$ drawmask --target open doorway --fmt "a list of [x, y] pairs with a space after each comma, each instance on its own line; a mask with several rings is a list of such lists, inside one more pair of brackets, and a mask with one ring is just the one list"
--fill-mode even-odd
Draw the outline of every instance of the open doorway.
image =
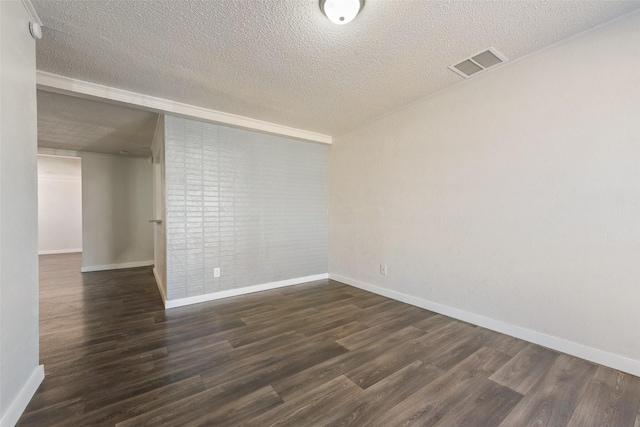
[[40, 255], [70, 253], [82, 253], [82, 196], [81, 159], [77, 157], [65, 157], [45, 155], [38, 155], [38, 250]]

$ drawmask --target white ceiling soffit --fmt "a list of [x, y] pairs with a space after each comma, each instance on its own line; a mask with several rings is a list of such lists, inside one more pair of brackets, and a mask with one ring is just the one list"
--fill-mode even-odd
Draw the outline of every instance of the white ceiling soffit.
[[132, 106], [147, 111], [171, 114], [177, 116], [200, 119], [204, 121], [223, 124], [230, 126], [254, 130], [266, 133], [281, 135], [303, 140], [328, 144], [332, 143], [331, 136], [258, 120], [247, 117], [222, 112], [151, 96], [118, 89], [98, 84], [70, 78], [41, 71], [37, 71], [37, 87], [41, 90], [89, 99], [106, 101], [117, 105]]
[[81, 177], [81, 162], [80, 158], [62, 157], [43, 155], [38, 155], [37, 167], [38, 171], [38, 178], [55, 177], [74, 178], [79, 180]]
[[37, 90], [38, 130], [38, 147], [50, 149], [92, 152], [110, 154], [122, 154], [121, 151], [126, 151], [126, 156], [147, 157], [151, 155], [150, 149], [156, 126], [158, 114], [98, 101], [69, 96]]
[[342, 134], [388, 112], [463, 81], [462, 77], [451, 72], [448, 66], [491, 45], [512, 61], [640, 8], [640, 1], [593, 0], [463, 1], [367, 1], [361, 13], [349, 25], [335, 26], [321, 13], [317, 0], [294, 1], [280, 0], [170, 1], [144, 1], [34, 1], [35, 6], [44, 24], [44, 39], [37, 43], [37, 64], [39, 70], [83, 81], [293, 128], [334, 136]]

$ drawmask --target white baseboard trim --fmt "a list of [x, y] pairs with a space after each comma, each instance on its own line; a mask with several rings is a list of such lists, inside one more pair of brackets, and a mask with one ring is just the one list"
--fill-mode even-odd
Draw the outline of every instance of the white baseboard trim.
[[247, 294], [272, 289], [300, 284], [313, 281], [325, 279], [329, 277], [328, 273], [321, 274], [290, 279], [246, 287], [202, 295], [178, 299], [168, 300], [165, 301], [165, 308], [167, 309], [209, 301]]
[[564, 339], [483, 316], [445, 305], [366, 283], [361, 281], [336, 274], [329, 274], [330, 279], [374, 293], [463, 321], [549, 348], [583, 359], [640, 377], [640, 361], [632, 359]]
[[90, 272], [110, 270], [130, 268], [150, 266], [154, 265], [154, 260], [149, 260], [147, 261], [142, 261], [125, 263], [117, 264], [99, 265], [89, 266], [84, 266], [81, 268], [81, 272]]
[[82, 248], [77, 248], [73, 249], [67, 249], [51, 250], [47, 250], [39, 251], [38, 254], [41, 255], [59, 254], [74, 253], [80, 253], [82, 252]]
[[161, 283], [162, 283], [160, 276], [157, 270], [154, 265], [153, 272], [153, 274], [160, 294], [164, 305], [166, 310], [166, 303], [167, 299], [163, 288]]
[[0, 420], [0, 427], [12, 427], [16, 424], [44, 378], [44, 365], [38, 365], [14, 401], [9, 406], [7, 410]]

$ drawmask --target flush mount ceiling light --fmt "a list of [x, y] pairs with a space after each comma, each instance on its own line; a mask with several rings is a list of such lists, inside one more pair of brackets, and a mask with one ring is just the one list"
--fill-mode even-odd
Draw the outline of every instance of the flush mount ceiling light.
[[320, 0], [320, 8], [327, 18], [335, 24], [342, 25], [349, 23], [356, 17], [364, 5], [364, 0]]

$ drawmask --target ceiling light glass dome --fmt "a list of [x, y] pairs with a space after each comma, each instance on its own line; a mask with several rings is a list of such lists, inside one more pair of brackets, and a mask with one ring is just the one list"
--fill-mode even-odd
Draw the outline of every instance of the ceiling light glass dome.
[[349, 23], [354, 19], [362, 8], [365, 0], [320, 0], [320, 8], [330, 21], [331, 20], [334, 24], [343, 25]]

